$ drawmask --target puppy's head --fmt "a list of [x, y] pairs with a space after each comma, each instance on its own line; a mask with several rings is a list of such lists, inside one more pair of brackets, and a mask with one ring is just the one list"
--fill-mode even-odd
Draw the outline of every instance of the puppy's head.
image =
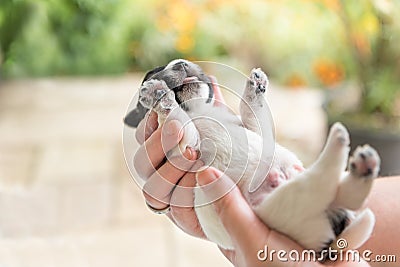
[[[161, 80], [165, 82], [168, 88], [174, 91], [176, 100], [178, 104], [179, 104], [185, 109], [184, 102], [194, 98], [202, 98], [207, 103], [211, 103], [213, 98], [213, 91], [210, 80], [207, 75], [205, 75], [201, 68], [197, 65], [189, 61], [181, 59], [177, 59], [164, 66], [158, 67], [148, 72], [142, 82], [142, 86], [147, 81], [152, 79], [157, 80]], [[125, 124], [135, 128], [144, 117], [149, 108], [144, 106], [139, 101], [135, 109], [128, 113], [124, 120]]]
[[169, 88], [177, 92], [187, 89], [186, 87], [189, 87], [195, 90], [198, 84], [205, 83], [207, 84], [211, 82], [208, 77], [204, 73], [202, 69], [197, 65], [189, 61], [181, 59], [177, 59], [170, 62], [163, 70], [156, 73], [152, 75], [152, 79], [164, 80]]

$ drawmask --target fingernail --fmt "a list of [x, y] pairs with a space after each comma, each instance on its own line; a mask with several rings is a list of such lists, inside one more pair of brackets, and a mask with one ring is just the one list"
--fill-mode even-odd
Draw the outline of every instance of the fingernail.
[[185, 151], [185, 155], [186, 159], [191, 160], [197, 160], [198, 158], [198, 151], [191, 147], [187, 147]]
[[179, 122], [175, 120], [171, 120], [171, 121], [166, 122], [165, 126], [164, 124], [166, 134], [170, 136], [176, 135], [180, 129], [180, 124]]
[[190, 147], [187, 147], [184, 154], [186, 159], [191, 160], [193, 156], [194, 152]]
[[211, 169], [209, 168], [206, 169], [206, 170], [199, 172], [196, 173], [196, 177], [197, 183], [201, 186], [209, 184], [217, 180], [218, 178], [217, 173]]

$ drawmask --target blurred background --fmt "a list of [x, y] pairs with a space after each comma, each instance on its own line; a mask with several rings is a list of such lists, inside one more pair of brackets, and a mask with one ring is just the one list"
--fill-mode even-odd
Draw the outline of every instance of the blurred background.
[[383, 160], [382, 175], [400, 175], [400, 2], [396, 0], [255, 0], [249, 1], [229, 0], [176, 0], [166, 1], [144, 0], [1, 0], [0, 5], [0, 267], [59, 266], [230, 266], [213, 244], [185, 235], [164, 217], [154, 215], [145, 207], [141, 193], [127, 171], [122, 150], [122, 118], [146, 71], [176, 58], [216, 61], [230, 65], [247, 74], [255, 66], [263, 68], [270, 78], [272, 85], [268, 98], [275, 121], [277, 140], [298, 154], [307, 166], [314, 160], [323, 145], [328, 127], [333, 121], [342, 120], [350, 130], [353, 144], [368, 142], [377, 147]]

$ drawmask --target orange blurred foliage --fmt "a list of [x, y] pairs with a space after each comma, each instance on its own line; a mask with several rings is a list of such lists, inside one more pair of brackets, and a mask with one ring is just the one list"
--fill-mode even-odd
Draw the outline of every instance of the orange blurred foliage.
[[164, 33], [169, 32], [173, 32], [175, 36], [175, 47], [179, 52], [184, 53], [189, 53], [194, 49], [195, 43], [194, 32], [195, 32], [199, 17], [199, 8], [193, 3], [189, 1], [181, 0], [172, 0], [169, 5], [157, 5], [157, 15], [156, 26], [159, 31]]
[[291, 75], [287, 78], [286, 85], [292, 88], [296, 88], [297, 89], [301, 87], [305, 87], [307, 84], [306, 80], [300, 75], [295, 73]]
[[193, 48], [195, 44], [195, 41], [191, 34], [180, 34], [176, 40], [175, 44], [175, 48], [179, 51], [183, 53], [185, 53], [190, 52]]
[[326, 86], [331, 86], [336, 84], [340, 82], [344, 79], [344, 71], [342, 66], [341, 65], [331, 61], [324, 59], [320, 59], [315, 62], [313, 67], [313, 71], [316, 76], [321, 83]]

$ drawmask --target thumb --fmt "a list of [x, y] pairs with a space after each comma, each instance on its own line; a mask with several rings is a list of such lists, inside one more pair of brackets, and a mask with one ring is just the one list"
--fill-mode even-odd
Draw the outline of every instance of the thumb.
[[[229, 177], [215, 168], [210, 167], [205, 170], [197, 174], [197, 181], [204, 193], [208, 199], [216, 199], [213, 203], [215, 209], [225, 228], [238, 248], [243, 249], [241, 246], [247, 247], [249, 244], [253, 244], [258, 240], [266, 240], [270, 231], [259, 219], [243, 197], [239, 189]], [[222, 197], [217, 199], [217, 196], [224, 196]]]

